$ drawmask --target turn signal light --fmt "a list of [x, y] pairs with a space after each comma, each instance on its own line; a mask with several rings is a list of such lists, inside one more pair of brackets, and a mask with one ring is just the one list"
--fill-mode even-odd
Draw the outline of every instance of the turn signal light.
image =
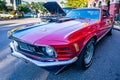
[[77, 53], [79, 51], [79, 47], [77, 43], [74, 43], [74, 46]]

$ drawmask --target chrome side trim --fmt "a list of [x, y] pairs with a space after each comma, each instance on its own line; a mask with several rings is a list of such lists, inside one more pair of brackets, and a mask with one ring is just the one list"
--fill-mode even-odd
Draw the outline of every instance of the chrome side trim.
[[10, 46], [12, 49], [13, 50], [12, 55], [19, 58], [23, 59], [36, 65], [42, 67], [52, 66], [65, 65], [73, 63], [79, 58], [77, 57], [75, 57], [69, 60], [65, 61], [61, 61], [47, 62], [42, 62], [29, 58], [22, 54], [16, 51], [14, 46], [12, 42], [11, 41]]
[[98, 43], [106, 34], [107, 36], [107, 33], [114, 27], [111, 28], [99, 38], [97, 41]]

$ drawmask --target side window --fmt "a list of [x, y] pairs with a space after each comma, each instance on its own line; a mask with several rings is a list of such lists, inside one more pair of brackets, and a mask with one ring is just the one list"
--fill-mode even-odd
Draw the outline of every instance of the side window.
[[108, 11], [107, 10], [103, 10], [102, 15], [103, 18], [107, 18], [106, 17], [108, 18], [110, 15]]
[[110, 17], [110, 14], [108, 10], [107, 12], [107, 16]]

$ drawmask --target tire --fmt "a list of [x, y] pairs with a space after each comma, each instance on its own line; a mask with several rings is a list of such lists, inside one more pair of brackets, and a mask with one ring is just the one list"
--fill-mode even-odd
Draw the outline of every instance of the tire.
[[77, 63], [77, 67], [78, 65], [81, 69], [85, 70], [90, 67], [90, 66], [92, 63], [92, 59], [94, 54], [95, 48], [95, 39], [93, 38], [91, 39], [87, 42], [87, 43], [78, 57], [78, 59], [76, 63]]

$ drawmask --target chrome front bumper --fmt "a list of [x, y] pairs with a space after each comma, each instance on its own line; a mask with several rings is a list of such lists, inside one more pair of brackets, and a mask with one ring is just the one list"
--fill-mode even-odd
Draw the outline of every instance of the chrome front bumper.
[[31, 58], [29, 58], [22, 54], [16, 51], [14, 46], [12, 42], [11, 41], [10, 46], [12, 50], [12, 55], [19, 58], [23, 59], [36, 65], [42, 67], [52, 66], [65, 65], [73, 63], [79, 58], [75, 57], [69, 60], [65, 61], [61, 61], [47, 62], [42, 62], [35, 60]]

